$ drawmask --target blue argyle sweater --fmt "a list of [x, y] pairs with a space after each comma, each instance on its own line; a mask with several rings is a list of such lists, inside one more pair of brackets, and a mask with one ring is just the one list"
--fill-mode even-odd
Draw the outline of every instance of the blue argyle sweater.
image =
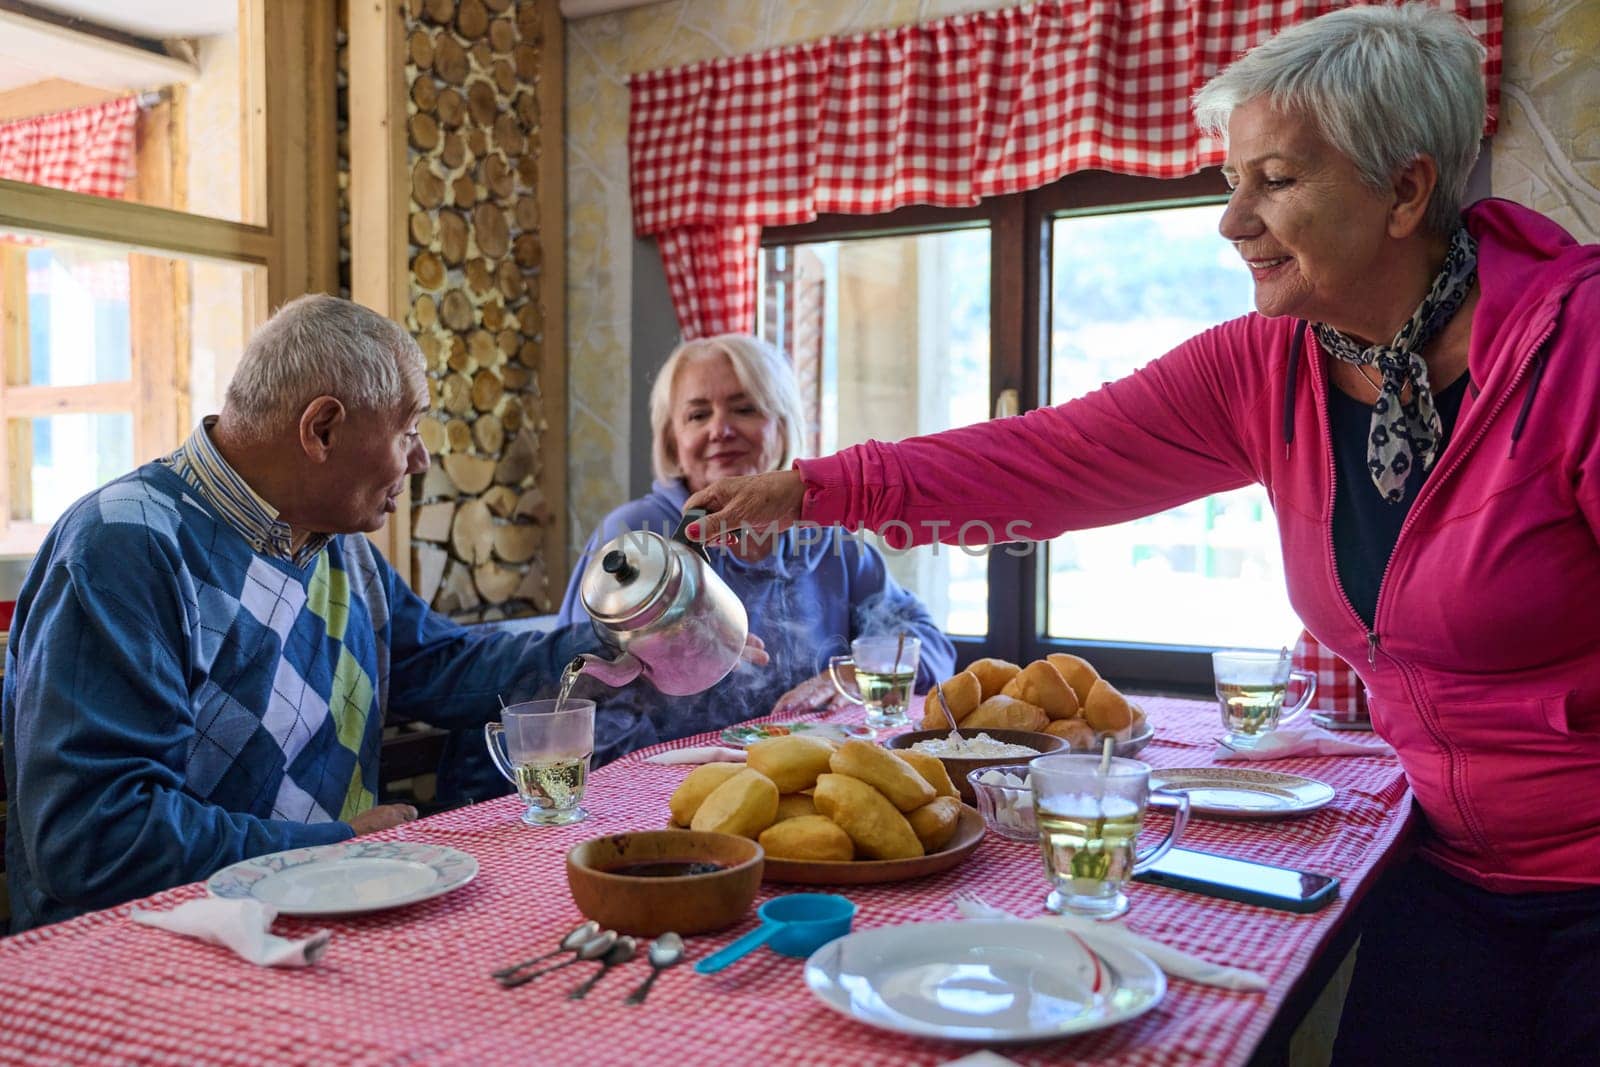
[[364, 536], [334, 536], [302, 564], [251, 541], [169, 466], [156, 461], [75, 503], [48, 536], [23, 585], [11, 633], [3, 692], [4, 770], [11, 800], [6, 851], [15, 932], [205, 877], [232, 862], [273, 851], [342, 840], [353, 832], [344, 821], [374, 804], [383, 716], [389, 712], [454, 728], [479, 726], [498, 712], [498, 695], [512, 701], [550, 687], [577, 644], [593, 644], [588, 632], [520, 635], [466, 629], [432, 612], [395, 574]]

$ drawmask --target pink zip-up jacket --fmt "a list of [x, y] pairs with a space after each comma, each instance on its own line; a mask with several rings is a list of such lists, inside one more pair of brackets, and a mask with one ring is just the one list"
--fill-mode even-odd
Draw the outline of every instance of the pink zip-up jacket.
[[1334, 467], [1328, 426], [1326, 361], [1311, 332], [1292, 319], [1248, 315], [1202, 333], [1136, 373], [1064, 405], [894, 444], [870, 442], [822, 459], [801, 461], [807, 521], [884, 530], [892, 543], [954, 542], [965, 521], [1037, 539], [1143, 516], [1203, 495], [1263, 483], [1277, 513], [1290, 600], [1310, 632], [1354, 666], [1371, 691], [1373, 726], [1395, 748], [1429, 825], [1423, 855], [1446, 871], [1494, 892], [1553, 890], [1600, 885], [1600, 302], [1600, 246], [1579, 245], [1550, 219], [1506, 201], [1488, 200], [1469, 208], [1465, 222], [1479, 243], [1480, 300], [1474, 312], [1469, 355], [1471, 383], [1453, 434], [1408, 515], [1384, 576], [1370, 633], [1341, 591], [1333, 554]]

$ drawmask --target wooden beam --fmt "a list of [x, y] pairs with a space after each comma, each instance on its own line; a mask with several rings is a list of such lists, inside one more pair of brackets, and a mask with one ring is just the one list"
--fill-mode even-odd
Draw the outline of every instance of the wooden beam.
[[[410, 200], [405, 127], [407, 113], [406, 36], [403, 0], [350, 0], [348, 11], [348, 126], [350, 165], [351, 299], [403, 324], [410, 304], [408, 217]], [[397, 501], [397, 511], [372, 538], [388, 561], [409, 585], [413, 582], [410, 528], [411, 500], [408, 486]]]
[[0, 231], [69, 239], [107, 246], [227, 262], [270, 263], [275, 241], [265, 228], [187, 214], [172, 210], [0, 179]]
[[271, 156], [267, 179], [268, 228], [275, 244], [275, 256], [267, 282], [269, 302], [274, 309], [293, 297], [312, 292], [338, 291], [338, 227], [336, 93], [336, 6], [319, 0], [274, 0], [264, 6], [266, 57], [266, 147]]
[[6, 419], [40, 418], [79, 412], [107, 413], [131, 412], [136, 405], [135, 389], [128, 380], [71, 386], [9, 386], [5, 389], [4, 414]]
[[541, 239], [544, 256], [538, 290], [544, 313], [543, 355], [540, 382], [549, 429], [542, 434], [541, 451], [551, 459], [543, 465], [541, 488], [558, 515], [547, 527], [544, 555], [548, 573], [559, 576], [568, 568], [567, 542], [568, 532], [567, 475], [572, 458], [567, 454], [567, 380], [565, 244], [566, 240], [564, 136], [564, 23], [557, 3], [542, 4], [543, 42], [541, 46], [539, 162]]

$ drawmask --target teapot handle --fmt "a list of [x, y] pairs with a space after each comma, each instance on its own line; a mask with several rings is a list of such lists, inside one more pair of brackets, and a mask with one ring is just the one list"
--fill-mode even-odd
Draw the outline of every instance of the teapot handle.
[[687, 536], [686, 529], [691, 523], [704, 519], [708, 512], [702, 509], [692, 509], [683, 513], [670, 539], [688, 546], [704, 563], [710, 564], [709, 556], [704, 545]]

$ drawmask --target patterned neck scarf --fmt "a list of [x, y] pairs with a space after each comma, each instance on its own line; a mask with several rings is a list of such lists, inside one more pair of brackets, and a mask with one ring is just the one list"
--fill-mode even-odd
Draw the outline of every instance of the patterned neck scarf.
[[[1347, 363], [1375, 366], [1382, 374], [1381, 394], [1373, 406], [1367, 464], [1376, 488], [1390, 504], [1401, 501], [1413, 462], [1418, 460], [1427, 471], [1437, 457], [1443, 435], [1421, 350], [1444, 327], [1462, 305], [1476, 278], [1477, 244], [1464, 227], [1454, 232], [1443, 266], [1420, 305], [1388, 345], [1365, 347], [1323, 323], [1312, 324], [1315, 335], [1322, 348]], [[1408, 383], [1412, 389], [1410, 403], [1402, 403], [1401, 396]]]

